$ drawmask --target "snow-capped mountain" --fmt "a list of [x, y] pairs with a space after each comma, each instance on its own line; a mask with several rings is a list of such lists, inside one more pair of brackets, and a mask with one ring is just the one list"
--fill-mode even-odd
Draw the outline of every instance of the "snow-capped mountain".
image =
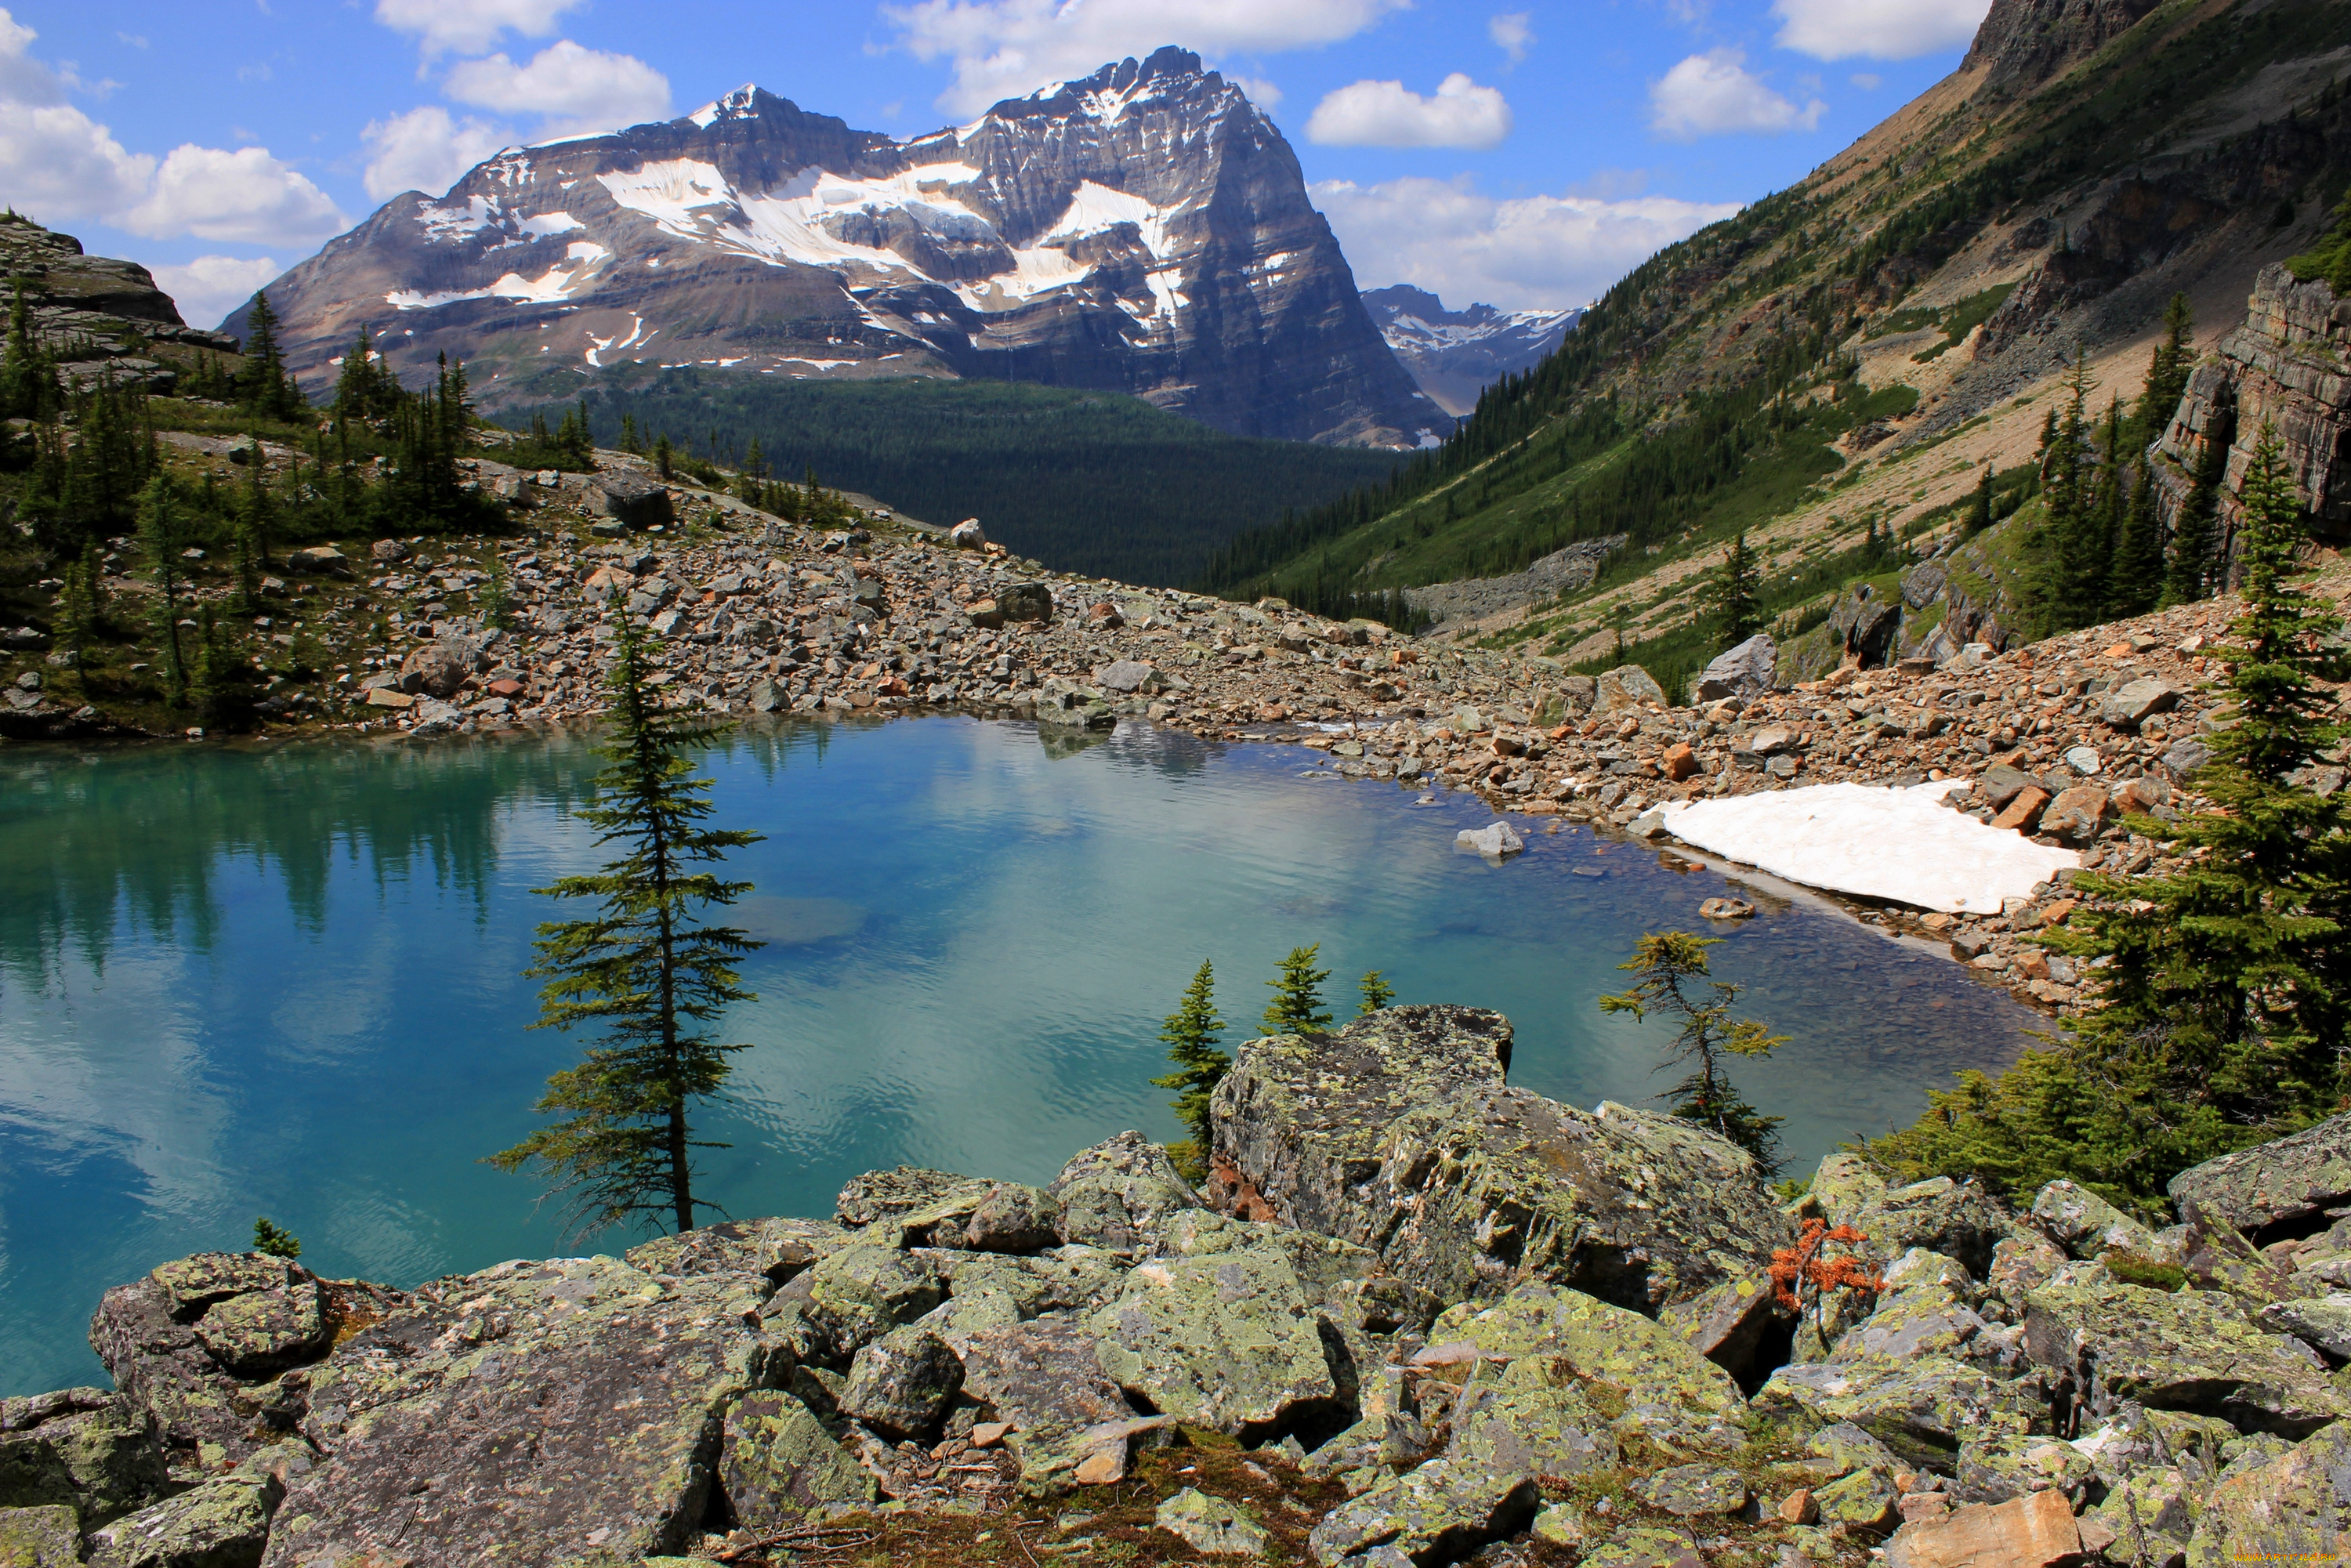
[[1399, 446], [1428, 444], [1451, 423], [1421, 395], [1380, 338], [1329, 226], [1310, 204], [1295, 155], [1270, 119], [1194, 54], [1166, 48], [996, 106], [972, 122], [899, 143], [747, 85], [683, 119], [497, 153], [438, 197], [407, 192], [269, 287], [298, 374], [320, 387], [362, 323], [372, 323], [393, 366], [414, 375], [443, 351], [469, 361], [477, 393], [490, 406], [567, 395], [565, 382], [624, 365], [701, 366], [789, 376], [962, 375], [1124, 391], [1235, 434]]
[[1480, 302], [1458, 312], [1447, 312], [1438, 296], [1406, 284], [1365, 292], [1362, 298], [1384, 338], [1423, 392], [1452, 415], [1465, 415], [1474, 408], [1480, 391], [1504, 375], [1528, 370], [1552, 352], [1584, 313], [1584, 309], [1502, 311]]

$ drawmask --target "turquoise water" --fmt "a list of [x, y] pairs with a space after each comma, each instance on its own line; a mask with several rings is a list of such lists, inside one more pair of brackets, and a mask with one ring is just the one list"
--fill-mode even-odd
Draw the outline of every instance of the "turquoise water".
[[[738, 1215], [825, 1212], [845, 1176], [902, 1161], [1041, 1182], [1075, 1149], [1129, 1126], [1172, 1137], [1155, 1030], [1203, 956], [1215, 959], [1225, 1016], [1255, 1019], [1281, 953], [1320, 940], [1334, 1000], [1352, 1010], [1353, 976], [1382, 967], [1405, 999], [1499, 1008], [1519, 1029], [1513, 1081], [1573, 1103], [1650, 1096], [1659, 1028], [1602, 1016], [1593, 998], [1625, 982], [1614, 967], [1643, 929], [1697, 925], [1696, 904], [1729, 885], [1713, 872], [1672, 870], [1651, 850], [1567, 828], [1499, 867], [1452, 849], [1456, 830], [1490, 820], [1468, 796], [1425, 807], [1390, 784], [1301, 778], [1311, 755], [1292, 747], [1222, 747], [1138, 727], [1073, 753], [1019, 724], [940, 719], [744, 731], [709, 759], [719, 822], [768, 834], [731, 867], [758, 885], [739, 920], [772, 944], [747, 962], [733, 1100], [702, 1125], [734, 1146], [708, 1154], [700, 1188]], [[511, 1258], [580, 1250], [530, 1183], [476, 1163], [527, 1134], [544, 1077], [576, 1056], [576, 1041], [535, 1030], [529, 939], [553, 904], [528, 891], [597, 861], [590, 836], [567, 814], [598, 761], [581, 736], [441, 741], [0, 752], [0, 1394], [105, 1379], [81, 1336], [102, 1290], [191, 1249], [246, 1247], [256, 1213], [291, 1228], [319, 1271], [408, 1283]], [[1954, 1069], [2004, 1063], [2034, 1019], [1950, 964], [1801, 902], [1729, 931], [1715, 965], [1792, 1043], [1737, 1074], [1752, 1099], [1779, 1115], [1800, 1169], [1844, 1136], [1908, 1120]]]

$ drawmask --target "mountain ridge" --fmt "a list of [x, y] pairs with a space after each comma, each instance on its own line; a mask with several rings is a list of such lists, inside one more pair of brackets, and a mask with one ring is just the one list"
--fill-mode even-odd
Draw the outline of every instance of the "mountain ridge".
[[1530, 370], [1552, 350], [1583, 315], [1584, 309], [1504, 311], [1481, 302], [1450, 312], [1437, 295], [1411, 285], [1392, 285], [1361, 294], [1387, 343], [1424, 392], [1451, 415], [1467, 415], [1484, 389], [1507, 376]]
[[1133, 394], [1231, 434], [1391, 447], [1433, 444], [1451, 421], [1418, 392], [1380, 337], [1285, 139], [1238, 88], [1174, 47], [996, 105], [974, 120], [898, 143], [749, 86], [666, 122], [500, 152], [438, 196], [405, 192], [267, 287], [294, 371], [318, 391], [363, 325], [372, 325], [395, 371], [421, 376], [441, 351], [471, 361], [485, 406], [541, 401], [614, 363], [648, 363], [841, 379], [883, 374], [968, 376]]

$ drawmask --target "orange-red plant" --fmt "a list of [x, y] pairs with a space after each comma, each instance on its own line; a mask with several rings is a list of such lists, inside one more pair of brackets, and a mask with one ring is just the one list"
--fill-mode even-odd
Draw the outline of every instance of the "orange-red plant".
[[1858, 1259], [1849, 1256], [1823, 1259], [1819, 1255], [1830, 1241], [1853, 1246], [1865, 1242], [1865, 1236], [1848, 1224], [1831, 1228], [1823, 1218], [1813, 1218], [1803, 1219], [1795, 1246], [1774, 1249], [1769, 1270], [1777, 1301], [1789, 1311], [1802, 1312], [1807, 1295], [1815, 1304], [1834, 1290], [1847, 1289], [1876, 1292], [1886, 1289], [1884, 1280], [1872, 1277]]

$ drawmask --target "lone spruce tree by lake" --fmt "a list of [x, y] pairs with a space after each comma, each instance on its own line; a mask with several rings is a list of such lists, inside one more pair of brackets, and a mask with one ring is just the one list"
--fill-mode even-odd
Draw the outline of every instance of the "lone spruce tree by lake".
[[540, 925], [532, 977], [545, 977], [538, 1028], [594, 1030], [599, 1037], [578, 1065], [554, 1074], [536, 1108], [561, 1118], [488, 1162], [509, 1172], [535, 1165], [550, 1178], [549, 1196], [563, 1195], [580, 1230], [668, 1218], [681, 1232], [694, 1228], [697, 1208], [716, 1207], [693, 1196], [692, 1149], [726, 1146], [693, 1137], [689, 1107], [721, 1092], [740, 1044], [717, 1042], [706, 1029], [727, 1003], [753, 999], [731, 965], [762, 945], [735, 927], [699, 924], [701, 909], [735, 903], [752, 884], [724, 881], [713, 868], [729, 851], [761, 841], [757, 832], [707, 828], [709, 778], [695, 778], [686, 751], [713, 734], [663, 708], [649, 681], [640, 633], [624, 620], [610, 682], [611, 737], [602, 752], [611, 763], [594, 780], [594, 802], [579, 814], [600, 831], [599, 844], [624, 847], [599, 873], [562, 878], [540, 894], [601, 901], [595, 916]]

